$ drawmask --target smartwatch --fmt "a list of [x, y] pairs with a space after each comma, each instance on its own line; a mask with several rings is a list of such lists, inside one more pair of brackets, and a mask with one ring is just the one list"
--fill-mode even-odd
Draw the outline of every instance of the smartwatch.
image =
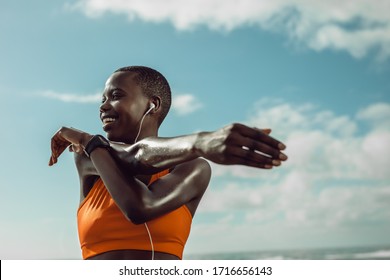
[[85, 147], [84, 152], [87, 156], [89, 158], [91, 153], [97, 148], [104, 148], [108, 149], [110, 146], [110, 142], [105, 138], [101, 135], [94, 135], [90, 140]]

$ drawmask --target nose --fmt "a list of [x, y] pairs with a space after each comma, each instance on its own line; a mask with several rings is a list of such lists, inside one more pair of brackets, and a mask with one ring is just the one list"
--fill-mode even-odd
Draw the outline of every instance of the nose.
[[100, 113], [102, 113], [108, 110], [109, 108], [109, 103], [107, 98], [105, 101], [103, 101], [99, 108]]

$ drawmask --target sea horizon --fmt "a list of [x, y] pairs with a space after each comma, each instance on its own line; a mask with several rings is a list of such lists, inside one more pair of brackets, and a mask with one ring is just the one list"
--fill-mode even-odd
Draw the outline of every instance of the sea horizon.
[[301, 249], [286, 249], [264, 250], [253, 251], [233, 252], [216, 253], [194, 254], [185, 254], [183, 259], [190, 260], [390, 260], [390, 245], [374, 245], [370, 246], [337, 247]]

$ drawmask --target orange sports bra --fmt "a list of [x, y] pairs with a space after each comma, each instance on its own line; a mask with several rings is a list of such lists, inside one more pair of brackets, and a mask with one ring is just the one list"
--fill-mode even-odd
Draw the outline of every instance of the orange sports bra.
[[[100, 177], [95, 183], [90, 191], [79, 207], [77, 214], [78, 231], [83, 260], [108, 251], [130, 249], [151, 251], [152, 249], [148, 233], [144, 224], [135, 225], [131, 221], [127, 220], [110, 195]], [[151, 235], [155, 251], [175, 255], [182, 259], [184, 247], [189, 235], [192, 221], [192, 216], [187, 207], [184, 205], [177, 209], [153, 220], [146, 222]], [[166, 170], [152, 176], [149, 184], [170, 172]]]

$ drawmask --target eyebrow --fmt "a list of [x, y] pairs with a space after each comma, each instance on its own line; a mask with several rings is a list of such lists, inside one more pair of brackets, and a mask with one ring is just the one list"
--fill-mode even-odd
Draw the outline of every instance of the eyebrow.
[[128, 93], [124, 90], [118, 87], [115, 87], [108, 90], [109, 91], [104, 90], [102, 96], [102, 97], [106, 96], [105, 92], [107, 92], [107, 96], [109, 94], [113, 94], [111, 93], [117, 90], [127, 94]]

